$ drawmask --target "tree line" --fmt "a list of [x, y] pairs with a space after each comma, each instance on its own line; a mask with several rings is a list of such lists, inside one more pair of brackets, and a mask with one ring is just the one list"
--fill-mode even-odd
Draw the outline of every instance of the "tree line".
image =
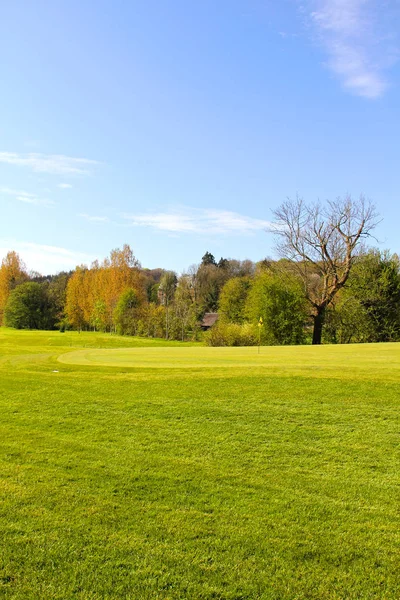
[[336, 343], [400, 341], [400, 265], [398, 255], [367, 248], [359, 242], [369, 236], [376, 223], [374, 208], [362, 199], [356, 202], [348, 198], [325, 205], [307, 205], [300, 199], [282, 204], [276, 212], [275, 233], [280, 241], [280, 260], [265, 259], [257, 263], [224, 258], [217, 261], [210, 252], [206, 252], [199, 263], [178, 276], [175, 272], [162, 269], [149, 270], [142, 267], [129, 245], [111, 251], [110, 256], [100, 263], [96, 261], [89, 266], [82, 265], [71, 271], [48, 276], [28, 272], [19, 255], [11, 250], [3, 260], [0, 269], [0, 324], [18, 328], [91, 330], [104, 332], [182, 340], [202, 338], [201, 321], [206, 312], [219, 312], [218, 323], [203, 335], [207, 343], [213, 345], [293, 344], [328, 342]]
[[[201, 320], [205, 312], [219, 312], [219, 322], [204, 336], [210, 345], [253, 345], [258, 343], [259, 335], [263, 344], [303, 344], [312, 340], [313, 319], [300, 279], [287, 259], [254, 262], [223, 259], [217, 262], [209, 252], [205, 254], [201, 263], [193, 266], [179, 277], [172, 271], [142, 269], [127, 245], [121, 250], [113, 250], [109, 258], [100, 264], [94, 263], [90, 267], [80, 266], [73, 271], [45, 277], [27, 273], [23, 263], [16, 252], [9, 252], [0, 266], [0, 317], [2, 325], [28, 329], [89, 330], [181, 340], [200, 339]], [[358, 255], [348, 279], [347, 285], [340, 290], [325, 312], [323, 341], [333, 343], [400, 341], [400, 263], [397, 255], [372, 249]], [[262, 318], [261, 332], [257, 325]]]
[[18, 328], [91, 330], [130, 335], [138, 335], [182, 340], [195, 338], [199, 336], [201, 318], [206, 312], [218, 310], [220, 292], [224, 284], [232, 277], [253, 274], [255, 266], [252, 262], [222, 259], [217, 263], [209, 252], [204, 255], [200, 265], [194, 265], [178, 277], [175, 272], [162, 269], [143, 269], [128, 244], [121, 249], [112, 250], [109, 257], [101, 263], [95, 261], [90, 266], [80, 265], [73, 271], [47, 276], [27, 272], [24, 263], [15, 251], [10, 251], [3, 260], [0, 269], [0, 324]]

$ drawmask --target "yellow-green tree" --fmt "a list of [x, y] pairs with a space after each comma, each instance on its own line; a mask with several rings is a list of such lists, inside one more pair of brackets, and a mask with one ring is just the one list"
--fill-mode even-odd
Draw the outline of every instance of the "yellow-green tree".
[[115, 317], [117, 304], [122, 294], [128, 290], [133, 290], [139, 306], [147, 301], [146, 286], [146, 280], [140, 268], [140, 264], [133, 254], [129, 245], [124, 245], [122, 249], [115, 249], [111, 251], [110, 258], [106, 258], [100, 265], [96, 260], [90, 267], [78, 267], [68, 283], [67, 295], [66, 312], [69, 321], [74, 328], [88, 328], [91, 326], [112, 332], [116, 328]]
[[65, 311], [69, 322], [74, 328], [80, 331], [88, 323], [85, 319], [85, 305], [86, 301], [85, 278], [85, 274], [87, 270], [85, 266], [78, 266], [68, 282], [66, 297], [66, 307]]
[[251, 283], [249, 277], [235, 277], [228, 280], [222, 289], [219, 300], [219, 310], [221, 320], [233, 323], [242, 324], [246, 320], [245, 307], [247, 297]]

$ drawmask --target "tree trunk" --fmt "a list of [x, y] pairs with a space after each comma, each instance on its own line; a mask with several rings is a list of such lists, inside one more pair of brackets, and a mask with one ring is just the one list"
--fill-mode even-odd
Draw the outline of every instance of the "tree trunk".
[[314, 324], [312, 341], [312, 345], [320, 345], [322, 338], [322, 331], [324, 322], [325, 314], [325, 307], [319, 308], [316, 315], [314, 315]]

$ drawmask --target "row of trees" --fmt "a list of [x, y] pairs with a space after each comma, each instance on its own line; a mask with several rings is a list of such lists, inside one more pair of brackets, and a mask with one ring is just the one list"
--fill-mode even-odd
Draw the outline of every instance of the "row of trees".
[[[241, 331], [238, 326], [243, 328], [243, 342], [256, 344], [260, 333], [264, 344], [295, 344], [313, 342], [315, 315], [310, 309], [310, 304], [304, 293], [301, 279], [294, 273], [292, 264], [283, 258], [279, 261], [259, 264], [255, 274], [252, 278], [235, 278], [227, 282], [221, 292], [219, 324], [208, 334], [209, 344], [222, 344], [241, 343]], [[331, 343], [342, 343], [394, 341], [400, 341], [400, 264], [398, 256], [376, 250], [370, 250], [354, 258], [353, 266], [346, 285], [339, 289], [325, 311], [322, 340]], [[260, 332], [256, 326], [261, 316], [263, 325]], [[253, 325], [250, 333], [248, 325]]]
[[78, 267], [68, 282], [65, 307], [66, 324], [76, 329], [91, 329], [114, 332], [130, 335], [140, 335], [178, 339], [183, 340], [189, 337], [197, 337], [200, 328], [199, 323], [205, 312], [218, 310], [220, 292], [225, 283], [234, 276], [250, 275], [255, 269], [255, 265], [250, 261], [240, 261], [221, 259], [218, 264], [210, 253], [205, 254], [200, 265], [192, 265], [187, 272], [178, 277], [175, 272], [158, 269], [154, 271], [143, 270], [129, 247], [125, 245], [122, 250], [114, 250], [102, 264], [94, 263], [90, 268]]
[[123, 334], [184, 339], [197, 336], [200, 329], [199, 323], [205, 312], [217, 310], [220, 292], [226, 281], [235, 276], [251, 275], [256, 267], [251, 261], [241, 261], [222, 259], [217, 263], [210, 253], [205, 254], [200, 265], [192, 265], [187, 272], [178, 277], [174, 272], [161, 269], [143, 269], [128, 245], [124, 245], [122, 249], [114, 249], [102, 263], [96, 261], [89, 267], [81, 265], [72, 272], [43, 277], [36, 273], [28, 273], [24, 264], [16, 252], [9, 252], [0, 266], [0, 323], [19, 328], [49, 329], [53, 328], [115, 332]]
[[[224, 268], [213, 263], [204, 263], [179, 277], [169, 271], [147, 272], [134, 263], [130, 251], [126, 248], [121, 251], [114, 251], [111, 258], [101, 265], [95, 264], [90, 268], [79, 267], [73, 272], [50, 277], [29, 276], [17, 255], [10, 252], [0, 268], [1, 313], [3, 324], [20, 328], [51, 329], [56, 327], [116, 332], [123, 334], [186, 339], [198, 336], [200, 320], [205, 311], [218, 309], [220, 317], [217, 325], [206, 336], [211, 345], [257, 344], [259, 333], [264, 344], [294, 344], [305, 343], [312, 338], [313, 317], [299, 277], [293, 271], [293, 266], [288, 260], [264, 261], [257, 264], [228, 261]], [[332, 343], [395, 341], [400, 340], [400, 266], [398, 257], [387, 252], [371, 250], [356, 257], [346, 285], [339, 290], [325, 312], [323, 340]], [[260, 332], [257, 326], [261, 316], [263, 324]]]
[[[219, 322], [206, 337], [210, 344], [253, 344], [261, 337], [263, 343], [278, 344], [319, 343], [323, 340], [339, 343], [396, 340], [400, 339], [400, 270], [398, 256], [364, 248], [361, 242], [369, 237], [377, 221], [373, 206], [362, 198], [355, 202], [349, 197], [332, 203], [307, 205], [300, 199], [285, 202], [275, 211], [276, 221], [273, 230], [279, 240], [280, 260], [266, 260], [256, 263], [222, 258], [218, 261], [207, 251], [199, 265], [194, 265], [179, 277], [172, 271], [143, 269], [128, 245], [112, 251], [109, 258], [91, 265], [77, 267], [73, 272], [44, 277], [28, 272], [16, 252], [8, 253], [0, 268], [0, 323], [16, 327], [90, 329], [132, 335], [185, 339], [198, 336], [200, 321], [205, 312], [219, 312]], [[256, 327], [261, 317], [263, 324], [261, 328]]]

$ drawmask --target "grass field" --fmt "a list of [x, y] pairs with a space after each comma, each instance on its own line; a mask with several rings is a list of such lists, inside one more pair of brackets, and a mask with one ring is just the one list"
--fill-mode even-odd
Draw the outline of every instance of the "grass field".
[[24, 600], [158, 599], [283, 600], [306, 599], [400, 599], [400, 443], [400, 344], [304, 347], [255, 348], [211, 348], [90, 333], [24, 332], [0, 329], [0, 597]]

